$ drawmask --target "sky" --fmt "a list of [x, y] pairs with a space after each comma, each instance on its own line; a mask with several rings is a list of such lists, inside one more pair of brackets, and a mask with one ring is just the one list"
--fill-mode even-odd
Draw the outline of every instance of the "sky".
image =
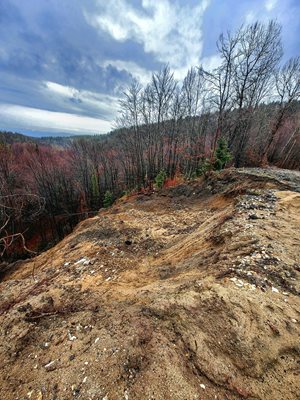
[[300, 55], [300, 0], [70, 0], [0, 0], [0, 129], [36, 135], [99, 134], [108, 132], [113, 128], [119, 105], [118, 101], [126, 87], [134, 77], [147, 84], [152, 74], [168, 62], [177, 80], [181, 80], [191, 66], [202, 65], [208, 69], [216, 68], [218, 61], [216, 42], [221, 32], [234, 31], [241, 25], [258, 21], [266, 22], [270, 19], [276, 19], [282, 26], [282, 38], [285, 52], [284, 59]]

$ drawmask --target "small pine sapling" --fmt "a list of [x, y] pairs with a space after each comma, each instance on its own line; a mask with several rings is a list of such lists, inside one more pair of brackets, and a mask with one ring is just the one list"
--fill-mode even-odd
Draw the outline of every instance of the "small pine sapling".
[[103, 201], [103, 206], [106, 208], [110, 207], [113, 203], [113, 194], [109, 191], [107, 190], [105, 193]]
[[214, 155], [215, 157], [214, 163], [213, 165], [214, 169], [219, 171], [223, 169], [226, 165], [226, 163], [232, 159], [232, 156], [228, 148], [228, 146], [227, 142], [224, 138], [220, 138], [218, 142], [218, 145]]
[[155, 183], [157, 188], [160, 189], [162, 188], [166, 180], [167, 176], [165, 171], [163, 170], [161, 170], [157, 175], [155, 178]]

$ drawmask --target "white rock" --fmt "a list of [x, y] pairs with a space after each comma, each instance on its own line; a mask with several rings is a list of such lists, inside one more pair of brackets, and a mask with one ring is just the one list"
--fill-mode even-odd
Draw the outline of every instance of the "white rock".
[[272, 292], [279, 293], [279, 290], [277, 288], [273, 287], [272, 288]]
[[79, 259], [76, 263], [75, 261], [75, 265], [83, 263], [87, 261], [87, 259], [85, 258], [81, 258], [83, 259]]
[[204, 389], [206, 388], [204, 384], [200, 384], [200, 386], [203, 390]]
[[94, 343], [96, 344], [99, 340], [101, 338], [98, 337], [96, 338]]
[[44, 368], [46, 369], [47, 373], [48, 371], [52, 371], [56, 369], [56, 360], [52, 361], [45, 365]]
[[87, 380], [87, 376], [85, 376], [82, 382], [83, 383], [85, 383]]
[[73, 341], [77, 339], [77, 337], [72, 335], [68, 330], [68, 337], [70, 341]]

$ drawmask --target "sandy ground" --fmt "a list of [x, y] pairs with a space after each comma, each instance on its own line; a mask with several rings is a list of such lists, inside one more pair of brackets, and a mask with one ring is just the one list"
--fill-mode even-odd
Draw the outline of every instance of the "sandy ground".
[[300, 173], [281, 170], [226, 170], [203, 180], [190, 182], [149, 195], [140, 195], [122, 199], [110, 209], [100, 211], [99, 215], [81, 223], [74, 232], [53, 248], [32, 260], [14, 264], [0, 283], [0, 400], [85, 399], [119, 400], [148, 399], [184, 400], [197, 399], [254, 399], [279, 400], [300, 399], [300, 318], [299, 283], [300, 261]]

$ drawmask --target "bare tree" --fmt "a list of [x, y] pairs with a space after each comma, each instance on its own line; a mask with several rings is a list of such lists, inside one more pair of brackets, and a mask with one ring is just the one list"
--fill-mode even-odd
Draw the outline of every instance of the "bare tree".
[[177, 83], [174, 78], [173, 73], [172, 74], [168, 65], [167, 65], [158, 72], [152, 75], [152, 80], [151, 84], [152, 92], [152, 99], [156, 117], [155, 130], [156, 128], [156, 142], [154, 145], [156, 149], [157, 161], [156, 169], [158, 171], [164, 167], [164, 135], [166, 126], [165, 123], [170, 117], [170, 103], [176, 89]]
[[277, 111], [271, 132], [263, 154], [263, 159], [265, 162], [272, 161], [274, 154], [274, 149], [271, 154], [268, 154], [270, 150], [274, 145], [277, 135], [285, 120], [294, 102], [300, 99], [300, 57], [295, 58], [291, 58], [282, 68], [275, 71], [275, 85], [277, 97], [279, 100], [277, 108], [276, 106]]
[[22, 230], [21, 228], [24, 224], [24, 220], [34, 219], [44, 210], [45, 200], [37, 195], [36, 194], [22, 193], [6, 195], [1, 194], [0, 190], [0, 257], [2, 257], [8, 250], [11, 247], [17, 242], [22, 249], [30, 253], [34, 253], [35, 252], [27, 248], [24, 234], [26, 230]]
[[132, 177], [134, 177], [134, 184], [140, 186], [144, 184], [145, 174], [145, 166], [143, 154], [144, 153], [143, 138], [143, 134], [141, 128], [142, 87], [138, 81], [134, 80], [123, 94], [124, 98], [120, 102], [120, 116], [118, 119], [118, 123], [119, 127], [126, 127], [131, 129], [131, 134], [125, 135], [123, 138], [124, 149], [126, 148], [127, 152], [127, 156], [130, 160], [130, 164], [135, 168], [132, 172]]
[[267, 25], [258, 22], [240, 29], [237, 34], [238, 42], [235, 48], [235, 53], [233, 67], [233, 78], [234, 106], [238, 109], [236, 124], [230, 138], [230, 143], [232, 147], [235, 141], [236, 150], [236, 166], [239, 166], [247, 140], [247, 133], [250, 127], [253, 111], [266, 96], [269, 92], [272, 75], [282, 56], [281, 33], [281, 25], [271, 20]]
[[204, 129], [204, 120], [203, 115], [205, 111], [206, 97], [208, 92], [206, 86], [205, 76], [202, 67], [192, 67], [188, 72], [183, 82], [182, 88], [185, 110], [185, 124], [183, 124], [184, 129], [187, 131], [184, 139], [186, 151], [186, 158], [184, 169], [185, 175], [190, 176], [195, 169], [197, 169], [199, 162], [205, 151], [205, 140], [204, 133], [207, 131]]
[[212, 104], [212, 111], [217, 110], [217, 127], [212, 143], [211, 153], [214, 154], [219, 137], [224, 135], [224, 125], [226, 118], [226, 114], [231, 111], [234, 105], [233, 98], [233, 75], [236, 59], [238, 56], [237, 47], [240, 41], [241, 29], [233, 36], [229, 31], [225, 37], [222, 33], [217, 43], [217, 47], [221, 58], [221, 65], [211, 72], [205, 71], [204, 76], [208, 84], [208, 87], [210, 91], [210, 100]]

